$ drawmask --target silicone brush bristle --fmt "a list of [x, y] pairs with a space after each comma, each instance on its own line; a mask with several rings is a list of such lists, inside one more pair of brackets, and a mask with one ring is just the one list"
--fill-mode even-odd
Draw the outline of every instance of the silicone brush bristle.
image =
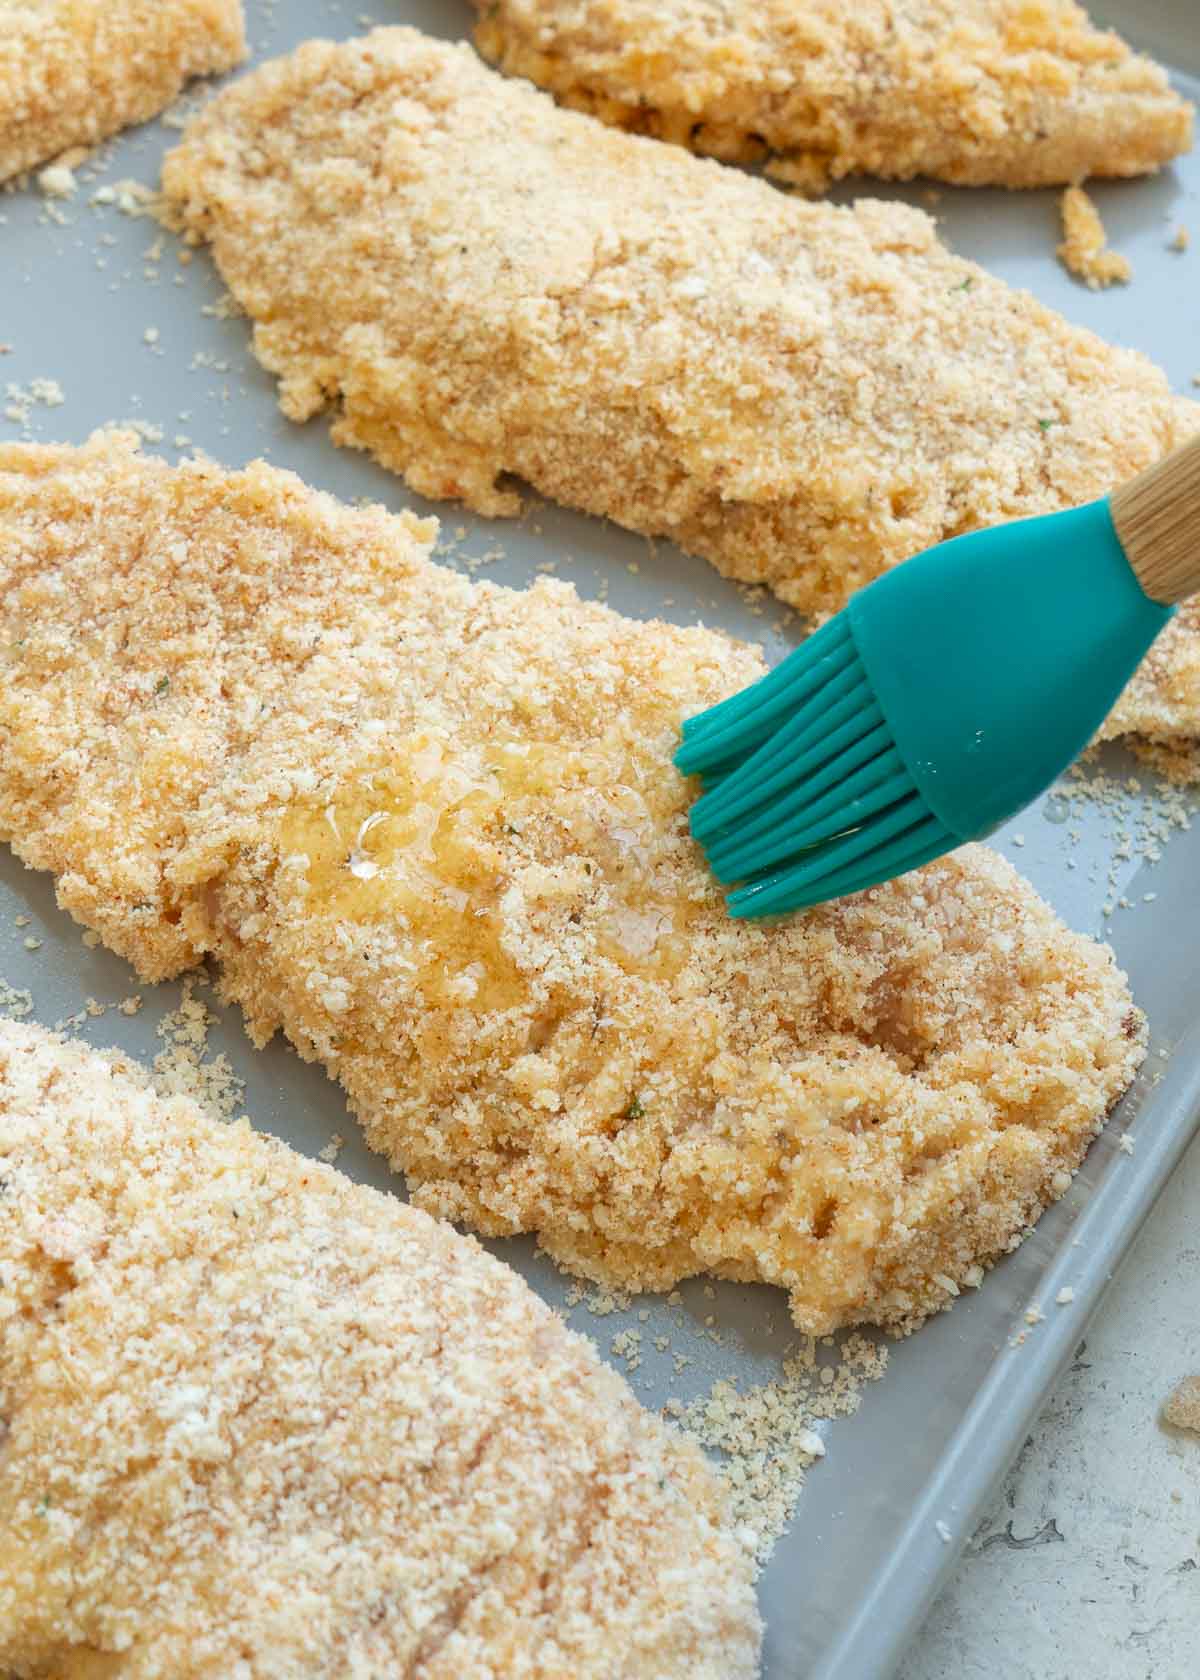
[[707, 788], [691, 812], [691, 828], [721, 883], [743, 883], [728, 899], [730, 914], [743, 918], [776, 915], [861, 890], [933, 859], [954, 844], [953, 836], [929, 810], [893, 742], [844, 618], [834, 619], [758, 684], [688, 722], [675, 762], [683, 772], [702, 774]]
[[709, 776], [740, 762], [770, 737], [806, 697], [859, 661], [848, 626], [842, 617], [833, 618], [784, 661], [755, 684], [682, 723], [682, 743], [673, 760], [683, 774]]

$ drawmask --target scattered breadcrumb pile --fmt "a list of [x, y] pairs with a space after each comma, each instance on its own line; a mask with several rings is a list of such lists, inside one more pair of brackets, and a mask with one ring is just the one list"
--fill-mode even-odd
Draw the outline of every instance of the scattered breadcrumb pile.
[[654, 1290], [701, 1271], [786, 1287], [798, 1326], [815, 1334], [864, 1319], [907, 1328], [982, 1275], [978, 1263], [1012, 1247], [1068, 1178], [1142, 1057], [1142, 1026], [1109, 950], [1071, 933], [999, 856], [972, 847], [889, 886], [773, 926], [734, 924], [687, 828], [691, 791], [670, 765], [680, 721], [759, 676], [760, 656], [709, 630], [629, 621], [547, 578], [525, 593], [472, 582], [427, 560], [436, 526], [375, 508], [349, 509], [260, 462], [237, 474], [198, 461], [177, 469], [140, 457], [130, 436], [99, 435], [85, 450], [14, 445], [0, 451], [0, 825], [26, 863], [55, 872], [60, 902], [153, 980], [212, 956], [258, 1043], [279, 1028], [343, 1083], [371, 1144], [407, 1173], [420, 1205], [493, 1235], [532, 1231], [564, 1266], [611, 1287]]
[[729, 1493], [733, 1516], [760, 1564], [765, 1562], [774, 1544], [789, 1524], [809, 1466], [826, 1453], [823, 1440], [812, 1426], [817, 1421], [850, 1415], [859, 1408], [862, 1383], [881, 1377], [887, 1362], [886, 1350], [856, 1334], [841, 1345], [837, 1364], [820, 1363], [816, 1343], [811, 1340], [786, 1358], [776, 1379], [741, 1390], [725, 1380], [686, 1406], [670, 1399], [663, 1410], [708, 1450], [719, 1455], [720, 1476]]
[[1063, 193], [1060, 206], [1064, 237], [1058, 248], [1058, 255], [1066, 268], [1093, 289], [1105, 288], [1115, 283], [1126, 283], [1132, 278], [1132, 268], [1127, 258], [1108, 247], [1106, 231], [1095, 203], [1081, 187], [1071, 186]]
[[[225, 282], [252, 319], [257, 356], [280, 377], [281, 407], [296, 421], [334, 405], [336, 441], [368, 450], [424, 496], [459, 498], [486, 516], [519, 510], [509, 473], [562, 502], [677, 541], [740, 580], [764, 584], [805, 613], [838, 610], [856, 587], [915, 552], [968, 529], [1086, 502], [1132, 476], [1200, 427], [1200, 406], [1174, 397], [1163, 374], [1135, 353], [1112, 348], [942, 247], [929, 217], [901, 205], [864, 201], [852, 208], [800, 203], [737, 171], [607, 128], [485, 68], [470, 51], [390, 28], [341, 45], [314, 41], [227, 89], [196, 117], [163, 168], [165, 193], [192, 239], [210, 239]], [[1164, 636], [1165, 680], [1137, 703], [1161, 741], [1200, 734], [1200, 608]]]
[[[241, 0], [0, 0], [0, 182], [77, 146], [92, 146], [125, 126], [149, 120], [167, 106], [190, 77], [227, 71], [244, 57], [246, 47]], [[56, 189], [53, 176], [46, 191]]]
[[637, 1405], [625, 1384], [510, 1271], [446, 1227], [240, 1126], [220, 1126], [183, 1099], [160, 1100], [111, 1062], [34, 1028], [0, 1023], [0, 1367], [5, 1428], [0, 1440], [0, 1671], [116, 1676], [417, 1674], [436, 1680], [478, 1676], [747, 1680], [756, 1673], [759, 1630], [746, 1551], [723, 1527], [723, 1502], [701, 1454]]
[[1157, 900], [1158, 894], [1152, 889], [1131, 900], [1123, 886], [1129, 884], [1129, 862], [1157, 866], [1174, 836], [1191, 829], [1200, 810], [1195, 794], [1183, 786], [1163, 782], [1159, 777], [1148, 783], [1135, 774], [1110, 775], [1097, 765], [1091, 750], [1051, 791], [1044, 812], [1050, 822], [1064, 824], [1067, 869], [1074, 870], [1079, 862], [1072, 854], [1083, 838], [1083, 815], [1087, 811], [1100, 816], [1105, 832], [1105, 857], [1095, 857], [1088, 866], [1088, 881], [1102, 890], [1101, 913], [1105, 919]]
[[1155, 169], [1190, 148], [1193, 109], [1170, 88], [1165, 72], [1108, 31], [1097, 30], [1073, 0], [860, 0], [854, 5], [831, 5], [825, 0], [517, 0], [474, 0], [482, 15], [475, 37], [482, 54], [510, 74], [528, 78], [569, 104], [617, 125], [737, 162], [769, 160], [770, 171], [812, 192], [851, 172], [905, 179], [921, 174], [965, 185], [1041, 186], [1075, 182], [1089, 175], [1129, 176]]
[[1191, 1375], [1180, 1382], [1164, 1404], [1163, 1411], [1164, 1420], [1173, 1426], [1200, 1433], [1200, 1375]]

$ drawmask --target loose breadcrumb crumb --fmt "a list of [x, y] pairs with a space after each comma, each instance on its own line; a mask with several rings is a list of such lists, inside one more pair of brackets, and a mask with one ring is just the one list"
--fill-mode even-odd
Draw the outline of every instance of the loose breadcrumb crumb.
[[34, 405], [52, 408], [62, 406], [65, 401], [65, 393], [57, 380], [40, 375], [30, 381], [28, 387], [23, 387], [14, 382], [8, 382], [5, 388], [6, 394], [4, 417], [28, 430]]
[[28, 989], [15, 987], [8, 981], [0, 976], [0, 1016], [10, 1019], [18, 1020], [29, 1016], [33, 1012], [34, 1002], [32, 994]]
[[610, 1349], [612, 1356], [625, 1362], [627, 1373], [632, 1374], [640, 1367], [642, 1360], [642, 1332], [631, 1327], [618, 1332], [611, 1340]]
[[116, 182], [100, 186], [92, 196], [90, 203], [101, 206], [114, 206], [122, 213], [132, 219], [158, 216], [162, 210], [161, 196], [155, 189], [133, 178], [124, 178]]
[[45, 196], [53, 198], [68, 198], [73, 196], [78, 187], [77, 178], [71, 169], [61, 164], [46, 166], [38, 175], [38, 186]]
[[474, 0], [482, 15], [475, 37], [481, 53], [511, 75], [527, 77], [569, 104], [617, 125], [728, 159], [750, 163], [772, 153], [769, 171], [811, 193], [852, 172], [902, 179], [925, 174], [960, 184], [1055, 185], [1097, 175], [1129, 175], [1156, 168], [1190, 147], [1192, 109], [1171, 90], [1163, 69], [1131, 51], [1116, 34], [1095, 29], [1078, 6], [1059, 0], [915, 0], [899, 5], [829, 5], [827, 1], [703, 0]]
[[627, 1310], [631, 1303], [631, 1295], [605, 1289], [587, 1290], [583, 1284], [577, 1282], [568, 1289], [565, 1304], [570, 1309], [582, 1304], [593, 1316], [604, 1317]]
[[[184, 980], [181, 1001], [177, 1009], [164, 1014], [155, 1027], [157, 1036], [164, 1041], [164, 1049], [155, 1056], [152, 1067], [153, 1088], [163, 1097], [184, 1096], [211, 1118], [221, 1121], [232, 1120], [240, 1104], [245, 1084], [234, 1073], [224, 1053], [208, 1058], [208, 1034], [215, 1017], [195, 992], [197, 982], [191, 977]], [[121, 1005], [125, 1014], [134, 1012]]]
[[625, 1384], [510, 1271], [446, 1227], [240, 1126], [216, 1125], [186, 1099], [157, 1097], [118, 1054], [106, 1059], [30, 1027], [0, 1025], [0, 1352], [5, 1413], [0, 1445], [0, 1672], [181, 1677], [199, 1675], [566, 1675], [584, 1680], [751, 1680], [761, 1633], [745, 1554], [723, 1527], [723, 1500], [700, 1454], [637, 1405]]
[[1200, 1433], [1200, 1375], [1193, 1375], [1182, 1379], [1163, 1406], [1163, 1416], [1166, 1422], [1176, 1427]]
[[1073, 1302], [1075, 1298], [1075, 1291], [1073, 1287], [1069, 1286], [1065, 1286], [1057, 1292], [1055, 1299], [1057, 1304], [1061, 1306], [1067, 1305]]
[[[205, 106], [163, 168], [172, 214], [193, 239], [210, 240], [225, 283], [254, 323], [255, 354], [279, 379], [282, 410], [297, 422], [332, 407], [336, 442], [367, 450], [424, 496], [461, 499], [486, 516], [518, 512], [514, 474], [545, 494], [648, 534], [666, 534], [740, 581], [765, 585], [804, 613], [832, 611], [879, 572], [952, 534], [1100, 497], [1200, 429], [1200, 416], [1143, 357], [1111, 347], [941, 246], [929, 217], [902, 205], [863, 201], [853, 208], [798, 203], [762, 182], [559, 109], [532, 87], [490, 73], [468, 49], [387, 28], [346, 43], [315, 42], [252, 73]], [[1111, 726], [1162, 741], [1200, 738], [1200, 605], [1192, 604], [1164, 633]]]
[[428, 561], [432, 523], [341, 505], [262, 463], [236, 474], [202, 461], [171, 469], [109, 433], [83, 449], [0, 449], [0, 583], [6, 603], [0, 685], [0, 824], [26, 862], [57, 874], [59, 901], [151, 979], [182, 971], [210, 952], [257, 1042], [279, 1027], [342, 1082], [373, 1146], [406, 1172], [420, 1205], [495, 1235], [531, 1230], [561, 1263], [613, 1291], [660, 1289], [702, 1271], [784, 1286], [806, 1332], [869, 1319], [903, 1329], [946, 1303], [977, 1266], [1013, 1246], [1064, 1185], [1142, 1057], [1143, 1025], [1109, 951], [1068, 931], [1001, 857], [970, 847], [896, 883], [773, 926], [734, 924], [686, 826], [692, 793], [669, 762], [681, 718], [741, 688], [762, 670], [759, 655], [709, 631], [627, 620], [544, 578], [523, 594], [468, 580]]
[[1060, 206], [1064, 237], [1058, 248], [1058, 255], [1066, 268], [1093, 289], [1100, 289], [1116, 283], [1126, 283], [1132, 278], [1132, 268], [1127, 258], [1108, 248], [1104, 226], [1094, 202], [1082, 188], [1072, 185], [1063, 193]]
[[[0, 182], [78, 145], [91, 146], [125, 126], [147, 120], [163, 109], [190, 77], [228, 70], [246, 54], [241, 0], [4, 0], [0, 37]], [[52, 169], [42, 172], [43, 191], [56, 194], [70, 191]]]

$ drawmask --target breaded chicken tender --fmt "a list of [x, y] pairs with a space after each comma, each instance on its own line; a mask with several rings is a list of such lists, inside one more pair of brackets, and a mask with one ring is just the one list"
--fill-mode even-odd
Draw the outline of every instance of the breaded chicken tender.
[[1177, 617], [1162, 632], [1101, 732], [1106, 739], [1128, 734], [1149, 745], [1151, 760], [1177, 779], [1200, 780], [1200, 601], [1185, 602]]
[[1170, 88], [1165, 72], [1110, 32], [1098, 30], [1071, 0], [474, 0], [482, 14], [475, 39], [486, 58], [604, 121], [742, 163], [772, 155], [771, 170], [813, 192], [852, 172], [903, 180], [923, 174], [959, 184], [1023, 187], [1076, 183], [1088, 176], [1129, 176], [1156, 169], [1190, 148], [1193, 109]]
[[76, 146], [90, 147], [128, 125], [150, 120], [168, 105], [190, 77], [227, 71], [244, 57], [246, 47], [241, 0], [0, 0], [0, 182]]
[[799, 1326], [815, 1333], [862, 1320], [907, 1327], [949, 1299], [1058, 1195], [1141, 1058], [1140, 1021], [1109, 950], [1070, 932], [1002, 859], [976, 846], [877, 890], [771, 926], [733, 923], [686, 825], [692, 791], [670, 764], [681, 718], [760, 676], [760, 655], [708, 630], [630, 621], [547, 579], [524, 593], [473, 582], [428, 561], [435, 524], [341, 505], [260, 462], [237, 474], [201, 462], [170, 469], [109, 434], [82, 450], [13, 446], [0, 450], [0, 828], [26, 863], [55, 873], [61, 903], [152, 980], [211, 955], [258, 1042], [279, 1028], [342, 1083], [372, 1145], [405, 1173], [419, 1205], [493, 1235], [529, 1231], [574, 1272], [632, 1290], [663, 1288], [700, 1271], [783, 1286]]
[[515, 1274], [447, 1227], [249, 1130], [206, 1118], [187, 1098], [157, 1099], [132, 1069], [27, 1025], [0, 1023], [0, 1672], [59, 1680], [322, 1680], [335, 1676], [421, 1675], [424, 1680], [747, 1680], [758, 1671], [759, 1626], [745, 1550], [721, 1527], [723, 1507], [713, 1477], [696, 1449], [671, 1434]]
[[[191, 236], [210, 240], [225, 282], [254, 321], [256, 354], [280, 378], [281, 406], [296, 421], [335, 406], [334, 440], [368, 450], [424, 496], [459, 498], [488, 516], [518, 511], [510, 472], [561, 502], [676, 541], [737, 579], [765, 584], [802, 612], [836, 611], [859, 585], [926, 546], [971, 528], [1090, 500], [1135, 474], [1200, 427], [1200, 406], [1173, 397], [1164, 376], [1140, 355], [1112, 348], [942, 247], [927, 216], [899, 205], [865, 201], [853, 209], [797, 202], [760, 181], [557, 108], [544, 94], [487, 70], [471, 52], [393, 28], [341, 45], [315, 41], [221, 93], [194, 121], [164, 168], [164, 185]], [[1200, 693], [1182, 673], [1189, 705], [1157, 717], [1167, 739], [1193, 729]], [[1194, 632], [1169, 643], [1193, 659]]]

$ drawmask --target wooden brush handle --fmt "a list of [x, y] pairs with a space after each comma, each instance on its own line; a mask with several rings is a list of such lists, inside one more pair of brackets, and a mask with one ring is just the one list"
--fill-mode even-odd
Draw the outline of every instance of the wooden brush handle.
[[1113, 520], [1121, 545], [1147, 596], [1166, 604], [1175, 604], [1200, 591], [1200, 437], [1196, 437], [1113, 493], [1110, 502]]

